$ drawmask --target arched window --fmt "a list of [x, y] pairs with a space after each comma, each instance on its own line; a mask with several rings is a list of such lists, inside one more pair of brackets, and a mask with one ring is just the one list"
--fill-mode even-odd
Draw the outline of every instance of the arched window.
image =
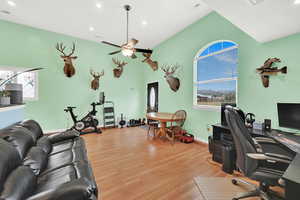
[[194, 107], [198, 108], [219, 109], [222, 103], [236, 103], [237, 95], [237, 77], [238, 55], [238, 45], [234, 42], [222, 40], [211, 43], [200, 50], [195, 57], [194, 62], [194, 90], [193, 94], [194, 102]]

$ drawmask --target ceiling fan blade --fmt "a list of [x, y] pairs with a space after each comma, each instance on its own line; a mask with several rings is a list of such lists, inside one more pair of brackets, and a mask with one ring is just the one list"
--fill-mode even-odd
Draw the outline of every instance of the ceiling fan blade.
[[153, 54], [152, 53], [153, 51], [149, 49], [142, 49], [136, 48], [136, 52], [147, 53]]
[[102, 41], [102, 43], [112, 46], [120, 48], [121, 46], [108, 42], [104, 41]]
[[121, 50], [120, 50], [113, 52], [109, 53], [109, 55], [113, 55], [121, 52]]

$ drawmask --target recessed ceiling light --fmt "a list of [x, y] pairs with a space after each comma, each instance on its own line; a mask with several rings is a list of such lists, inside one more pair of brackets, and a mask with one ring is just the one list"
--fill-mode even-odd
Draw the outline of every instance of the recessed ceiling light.
[[294, 4], [298, 5], [296, 4], [300, 4], [300, 0], [295, 0], [294, 3]]
[[95, 30], [95, 28], [91, 26], [90, 25], [89, 29], [91, 32]]
[[142, 22], [142, 26], [143, 24], [144, 26], [148, 24], [149, 23], [145, 20], [143, 20]]
[[102, 6], [102, 4], [100, 3], [96, 3], [96, 7], [99, 8], [103, 7]]
[[13, 1], [9, 0], [7, 1], [8, 5], [9, 5], [13, 7], [17, 6], [15, 5], [17, 4]]

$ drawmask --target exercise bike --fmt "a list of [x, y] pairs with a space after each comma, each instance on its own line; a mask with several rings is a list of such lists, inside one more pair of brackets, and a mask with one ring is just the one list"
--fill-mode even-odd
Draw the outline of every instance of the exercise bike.
[[[75, 130], [79, 131], [81, 135], [84, 134], [90, 133], [94, 133], [95, 132], [99, 134], [102, 133], [101, 129], [97, 127], [99, 123], [98, 119], [96, 117], [97, 109], [96, 111], [96, 106], [101, 105], [103, 104], [99, 103], [96, 103], [94, 102], [90, 105], [92, 106], [92, 110], [84, 117], [80, 120], [77, 120], [77, 116], [74, 114], [73, 110], [77, 108], [75, 107], [68, 106], [66, 109], [64, 109], [65, 112], [69, 112], [73, 121], [74, 125], [69, 129], [74, 130]], [[90, 127], [94, 128], [90, 131], [83, 131], [88, 128]]]

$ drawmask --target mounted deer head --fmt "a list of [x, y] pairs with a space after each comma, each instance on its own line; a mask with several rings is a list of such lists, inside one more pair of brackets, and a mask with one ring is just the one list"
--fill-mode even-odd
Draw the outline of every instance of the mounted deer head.
[[63, 43], [57, 43], [56, 48], [58, 51], [62, 53], [61, 57], [64, 61], [65, 65], [64, 66], [64, 74], [68, 77], [70, 78], [71, 77], [75, 74], [75, 69], [72, 62], [73, 59], [77, 59], [77, 56], [71, 56], [74, 54], [75, 50], [75, 44], [74, 42], [70, 54], [67, 54], [64, 52], [66, 48], [66, 46], [63, 46]]
[[94, 78], [91, 83], [91, 89], [96, 90], [98, 90], [99, 86], [99, 80], [101, 76], [104, 76], [104, 71], [103, 69], [101, 73], [95, 72], [94, 72], [91, 68], [90, 73], [93, 77]]
[[173, 65], [163, 65], [161, 68], [163, 72], [164, 70], [165, 75], [164, 77], [168, 83], [171, 89], [175, 92], [177, 92], [180, 87], [180, 80], [176, 77], [174, 77], [174, 74], [176, 71], [180, 66], [177, 64]]
[[141, 62], [145, 62], [150, 65], [150, 67], [154, 70], [152, 71], [156, 71], [158, 68], [158, 62], [156, 61], [154, 61], [151, 59], [151, 55], [153, 54], [149, 53], [143, 53], [143, 56], [146, 58]]
[[128, 64], [128, 63], [122, 61], [122, 62], [117, 59], [113, 58], [112, 59], [113, 62], [116, 66], [117, 64], [117, 67], [113, 69], [114, 77], [118, 78], [122, 75], [123, 69], [124, 66]]

